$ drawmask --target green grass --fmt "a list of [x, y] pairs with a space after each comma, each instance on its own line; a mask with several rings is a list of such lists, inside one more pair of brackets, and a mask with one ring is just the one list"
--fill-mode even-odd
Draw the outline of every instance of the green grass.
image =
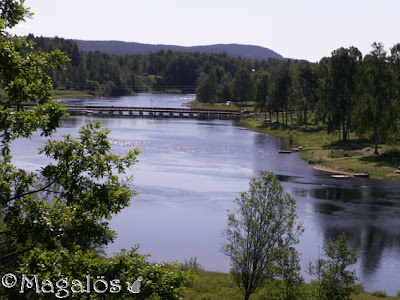
[[[205, 271], [198, 271], [195, 281], [184, 291], [183, 299], [188, 300], [241, 300], [244, 298], [239, 289], [233, 282], [229, 274]], [[356, 300], [368, 300], [383, 299], [378, 296], [374, 296], [370, 293], [359, 293], [361, 294], [351, 296], [351, 299]], [[255, 300], [260, 299], [264, 292], [262, 288], [258, 293], [253, 294], [250, 299], [254, 299]], [[384, 299], [399, 299], [399, 298], [388, 296]], [[271, 289], [271, 287], [264, 286], [264, 289]], [[306, 284], [305, 288], [309, 289], [310, 285]], [[279, 281], [273, 281], [278, 284], [279, 284]]]
[[87, 93], [82, 91], [70, 90], [53, 90], [52, 93], [52, 98], [55, 99], [59, 99], [64, 98], [62, 99], [75, 98], [86, 98], [93, 97], [93, 95]]
[[239, 111], [246, 110], [251, 113], [252, 112], [254, 112], [254, 107], [255, 106], [250, 103], [244, 103], [242, 107], [238, 108], [234, 102], [231, 102], [230, 105], [225, 105], [225, 103], [216, 103], [212, 104], [202, 103], [196, 100], [189, 103], [190, 108], [195, 109], [208, 109], [213, 110], [232, 111], [236, 112]]
[[371, 178], [390, 180], [400, 180], [400, 174], [395, 173], [396, 169], [400, 166], [400, 145], [379, 145], [380, 156], [374, 155], [374, 145], [364, 140], [358, 140], [355, 136], [351, 136], [349, 142], [338, 141], [338, 134], [327, 134], [322, 128], [312, 125], [307, 128], [291, 128], [291, 124], [287, 127], [281, 124], [275, 123], [269, 123], [265, 127], [261, 118], [254, 116], [250, 116], [241, 121], [240, 125], [256, 131], [293, 141], [292, 147], [302, 146], [301, 154], [301, 158], [312, 164], [316, 164], [335, 169], [356, 173], [369, 173]]
[[183, 299], [198, 300], [221, 299], [239, 300], [243, 299], [239, 289], [234, 284], [231, 280], [228, 274], [218, 273], [215, 272], [199, 271], [194, 282], [190, 287], [186, 289]]
[[208, 109], [213, 110], [232, 111], [238, 111], [238, 110], [237, 106], [232, 103], [228, 106], [221, 103], [209, 104], [197, 102], [196, 100], [191, 102], [187, 105], [189, 105], [191, 109]]

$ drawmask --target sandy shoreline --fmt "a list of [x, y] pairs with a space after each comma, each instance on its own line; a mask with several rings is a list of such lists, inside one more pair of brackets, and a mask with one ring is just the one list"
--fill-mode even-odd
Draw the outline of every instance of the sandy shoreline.
[[354, 175], [358, 173], [355, 173], [349, 172], [332, 168], [327, 167], [319, 165], [315, 165], [314, 168], [321, 171], [332, 173], [344, 175], [354, 176]]

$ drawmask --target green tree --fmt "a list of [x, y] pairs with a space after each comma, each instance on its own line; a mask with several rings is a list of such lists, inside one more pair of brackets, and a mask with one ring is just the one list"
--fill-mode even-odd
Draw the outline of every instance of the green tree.
[[312, 109], [316, 99], [317, 77], [314, 70], [313, 66], [308, 62], [304, 61], [300, 61], [295, 64], [293, 75], [293, 82], [292, 87], [293, 93], [296, 99], [292, 105], [296, 107], [300, 114], [300, 118], [298, 118], [300, 125], [304, 124], [307, 128], [308, 120], [308, 113], [311, 107]]
[[219, 89], [219, 97], [218, 95], [219, 101], [226, 101], [231, 100], [232, 97], [231, 86], [232, 77], [230, 73], [225, 73], [222, 77], [220, 82]]
[[265, 300], [294, 300], [309, 299], [304, 284], [304, 279], [300, 274], [301, 269], [300, 266], [298, 254], [294, 247], [289, 247], [282, 250], [278, 255], [277, 265], [274, 274], [274, 278], [269, 278], [266, 282], [260, 296], [260, 299]]
[[[113, 276], [121, 280], [132, 279], [139, 274], [144, 277], [142, 298], [178, 299], [182, 284], [190, 277], [172, 266], [159, 267], [148, 263], [143, 256], [137, 255], [135, 248], [106, 262], [95, 255], [94, 250], [100, 249], [115, 239], [116, 235], [109, 227], [111, 217], [129, 205], [131, 198], [135, 193], [129, 186], [131, 178], [123, 178], [124, 171], [135, 163], [139, 150], [130, 151], [123, 157], [112, 154], [111, 143], [106, 139], [109, 131], [95, 122], [81, 128], [78, 139], [74, 141], [68, 134], [60, 141], [49, 140], [40, 151], [53, 161], [39, 171], [31, 172], [16, 168], [12, 163], [11, 142], [18, 138], [29, 138], [36, 131], [47, 137], [53, 134], [67, 115], [64, 107], [51, 99], [51, 80], [47, 73], [52, 68], [62, 68], [67, 62], [66, 57], [58, 50], [48, 53], [32, 52], [33, 43], [25, 38], [11, 37], [5, 31], [32, 14], [24, 6], [24, 1], [12, 1], [8, 0], [0, 2], [0, 82], [6, 94], [0, 106], [0, 237], [2, 242], [0, 246], [0, 271], [17, 274], [37, 274], [42, 279], [46, 278], [57, 280], [63, 277], [82, 279], [83, 274], [94, 271], [93, 275]], [[16, 300], [19, 289], [7, 289], [1, 284], [0, 295]], [[36, 293], [35, 289], [30, 289], [23, 297], [36, 299], [45, 295]], [[23, 103], [30, 101], [36, 104], [32, 109], [24, 109]], [[80, 293], [79, 298], [92, 297], [87, 293]], [[103, 296], [112, 298], [111, 294]]]
[[255, 106], [256, 110], [263, 111], [264, 109], [264, 120], [266, 119], [266, 115], [268, 107], [269, 83], [269, 78], [268, 73], [263, 73], [259, 79], [257, 81], [256, 85]]
[[[393, 94], [392, 98], [394, 102], [392, 107], [394, 108], [395, 113], [399, 114], [400, 112], [400, 43], [398, 43], [391, 48], [391, 52], [390, 61], [393, 77], [392, 76], [393, 81], [393, 85], [392, 86], [393, 90]], [[396, 137], [400, 136], [400, 120], [396, 119], [398, 120], [395, 120], [395, 125], [394, 129]]]
[[300, 274], [301, 269], [299, 261], [299, 257], [297, 251], [293, 247], [289, 247], [284, 249], [279, 253], [278, 268], [277, 274], [280, 279], [282, 279], [284, 287], [283, 292], [283, 299], [288, 300], [296, 300], [304, 298], [304, 278]]
[[278, 72], [278, 75], [276, 83], [277, 91], [277, 97], [279, 98], [279, 102], [282, 110], [282, 121], [284, 124], [284, 118], [283, 111], [287, 112], [286, 113], [286, 127], [288, 124], [288, 119], [290, 99], [290, 88], [292, 80], [289, 70], [290, 70], [290, 66], [291, 62], [289, 59], [288, 61], [282, 64]]
[[350, 299], [352, 287], [355, 283], [357, 278], [354, 270], [349, 272], [348, 267], [357, 262], [357, 255], [355, 249], [349, 247], [346, 235], [344, 233], [334, 242], [330, 242], [325, 246], [323, 247], [325, 259], [319, 259], [315, 262], [309, 264], [309, 275], [316, 276], [316, 280], [313, 283], [315, 290], [315, 294], [316, 298], [321, 300]]
[[328, 122], [332, 116], [332, 111], [327, 108], [328, 104], [334, 102], [331, 90], [333, 85], [331, 76], [330, 75], [331, 71], [330, 70], [331, 67], [330, 62], [330, 58], [324, 56], [319, 62], [316, 68], [317, 80], [317, 88], [316, 93], [318, 100], [316, 104], [316, 115], [317, 119], [325, 122], [328, 124], [327, 131], [332, 133], [333, 129], [329, 125], [337, 122]]
[[362, 58], [361, 52], [356, 47], [350, 47], [349, 49], [341, 48], [332, 52], [332, 56], [330, 60], [331, 68], [332, 83], [333, 83], [331, 92], [333, 93], [333, 97], [328, 99], [334, 100], [328, 103], [328, 108], [337, 117], [332, 119], [338, 122], [336, 125], [340, 132], [340, 127], [342, 130], [342, 139], [347, 140], [351, 127], [351, 117], [353, 112], [355, 99], [357, 97], [356, 88], [357, 67]]
[[295, 210], [295, 201], [288, 193], [284, 193], [279, 180], [274, 177], [272, 173], [263, 172], [259, 178], [251, 178], [249, 192], [241, 193], [241, 197], [234, 200], [239, 209], [228, 214], [228, 226], [224, 233], [227, 241], [222, 248], [222, 252], [231, 259], [231, 274], [235, 282], [244, 294], [244, 299], [248, 300], [253, 293], [258, 290], [265, 279], [274, 277], [280, 254], [298, 241], [298, 237], [302, 230], [302, 226], [297, 221], [297, 216]]
[[380, 43], [375, 43], [372, 45], [373, 49], [370, 54], [365, 56], [361, 64], [360, 100], [357, 104], [355, 111], [355, 117], [357, 121], [355, 125], [357, 133], [361, 135], [372, 133], [375, 146], [375, 154], [379, 154], [378, 149], [378, 145], [381, 140], [385, 140], [389, 134], [394, 132], [396, 128], [396, 123], [398, 116], [398, 107], [396, 99], [398, 84], [394, 82], [393, 65], [382, 44]]
[[244, 69], [242, 69], [236, 73], [232, 82], [232, 90], [233, 96], [236, 101], [237, 102], [241, 102], [241, 107], [243, 103], [244, 102], [249, 101], [252, 99], [253, 93], [253, 84], [251, 78], [250, 73]]
[[203, 73], [199, 78], [197, 82], [196, 97], [196, 98], [199, 102], [206, 103], [214, 103], [217, 101], [218, 91], [218, 85], [217, 78], [215, 70], [214, 70], [209, 74], [207, 75]]
[[277, 120], [279, 123], [279, 112], [282, 112], [282, 123], [285, 123], [284, 116], [284, 111], [286, 111], [286, 124], [288, 123], [288, 119], [289, 103], [290, 93], [291, 77], [289, 71], [290, 61], [280, 64], [278, 69], [274, 73], [272, 79], [270, 96], [271, 100], [271, 107], [276, 111], [277, 115]]

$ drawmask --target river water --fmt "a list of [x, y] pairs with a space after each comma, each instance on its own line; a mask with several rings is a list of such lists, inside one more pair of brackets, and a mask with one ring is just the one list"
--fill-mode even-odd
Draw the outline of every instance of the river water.
[[[227, 210], [235, 208], [233, 202], [240, 192], [247, 191], [249, 179], [260, 174], [264, 170], [273, 171], [282, 182], [283, 188], [297, 200], [297, 213], [305, 229], [297, 248], [301, 255], [303, 271], [308, 263], [318, 258], [327, 239], [334, 239], [342, 232], [346, 233], [352, 246], [357, 248], [359, 259], [354, 268], [367, 291], [384, 290], [389, 294], [395, 295], [400, 288], [400, 183], [363, 179], [349, 179], [345, 180], [331, 179], [329, 174], [317, 170], [300, 159], [299, 154], [283, 155], [276, 150], [284, 146], [284, 142], [277, 138], [245, 130], [229, 120], [153, 119], [122, 116], [76, 114], [72, 115], [57, 132], [54, 138], [58, 139], [67, 132], [76, 138], [79, 127], [93, 120], [99, 120], [111, 130], [110, 139], [116, 154], [124, 155], [127, 151], [136, 147], [140, 148], [139, 161], [126, 175], [134, 175], [133, 187], [139, 194], [132, 199], [131, 205], [113, 218], [110, 225], [118, 234], [116, 242], [106, 248], [108, 254], [140, 244], [140, 253], [151, 253], [154, 261], [182, 261], [196, 256], [206, 270], [229, 272], [229, 260], [219, 251], [223, 242], [222, 233], [227, 223]], [[102, 98], [64, 101], [68, 104], [170, 107], [180, 107], [194, 99], [194, 95], [141, 94], [119, 98]], [[30, 141], [18, 140], [13, 145], [14, 163], [29, 170], [37, 170], [49, 161], [41, 156], [32, 159], [32, 152], [46, 141], [36, 133]], [[310, 279], [304, 271], [306, 281]]]

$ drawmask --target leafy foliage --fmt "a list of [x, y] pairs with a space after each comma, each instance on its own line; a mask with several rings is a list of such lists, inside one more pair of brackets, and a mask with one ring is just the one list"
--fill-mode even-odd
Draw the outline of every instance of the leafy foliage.
[[375, 153], [378, 154], [378, 146], [379, 140], [385, 140], [390, 133], [396, 132], [398, 129], [397, 117], [399, 112], [399, 86], [395, 79], [398, 74], [398, 69], [395, 64], [397, 53], [393, 50], [391, 59], [387, 54], [381, 43], [374, 43], [372, 52], [365, 57], [360, 67], [360, 72], [361, 76], [360, 83], [360, 92], [361, 96], [355, 110], [356, 126], [356, 131], [361, 135], [368, 133], [373, 136], [375, 144]]
[[[76, 141], [66, 134], [61, 141], [49, 140], [39, 152], [53, 161], [46, 166], [34, 172], [16, 168], [12, 163], [11, 142], [19, 138], [29, 138], [36, 130], [45, 136], [51, 136], [67, 116], [64, 107], [51, 99], [51, 78], [48, 73], [53, 68], [62, 68], [69, 60], [58, 50], [48, 53], [32, 52], [33, 43], [25, 38], [11, 37], [5, 31], [32, 14], [24, 6], [24, 1], [1, 1], [0, 44], [0, 81], [6, 97], [2, 99], [0, 109], [0, 236], [2, 242], [0, 246], [0, 271], [15, 274], [35, 274], [42, 279], [57, 280], [64, 277], [81, 279], [89, 273], [126, 282], [142, 276], [142, 292], [138, 299], [178, 299], [183, 285], [190, 277], [190, 273], [181, 272], [175, 265], [149, 263], [146, 256], [139, 255], [136, 248], [129, 251], [123, 251], [111, 259], [105, 259], [97, 255], [98, 250], [114, 240], [116, 235], [109, 227], [108, 223], [112, 216], [128, 206], [132, 197], [136, 194], [130, 187], [131, 178], [123, 178], [125, 171], [136, 163], [139, 150], [130, 151], [124, 156], [115, 155], [107, 138], [109, 131], [96, 121], [82, 127]], [[7, 289], [1, 284], [0, 295], [10, 299], [45, 297], [42, 289], [39, 295], [33, 288], [20, 296], [17, 289]], [[103, 296], [111, 298], [130, 298], [127, 288], [116, 296], [111, 293]], [[26, 110], [22, 104], [28, 101], [37, 103], [32, 109]], [[72, 56], [71, 64], [79, 65], [81, 58]], [[86, 293], [78, 296], [90, 298], [97, 296]]]
[[[108, 259], [99, 259], [93, 251], [83, 251], [78, 246], [72, 251], [43, 251], [36, 249], [30, 253], [26, 264], [21, 267], [21, 274], [37, 274], [39, 279], [48, 279], [56, 283], [61, 277], [67, 278], [69, 283], [68, 291], [70, 295], [76, 295], [81, 299], [85, 298], [90, 299], [101, 297], [103, 299], [131, 299], [133, 295], [128, 289], [140, 276], [144, 279], [141, 282], [140, 293], [134, 294], [134, 299], [179, 299], [182, 292], [182, 286], [194, 278], [192, 273], [181, 271], [177, 264], [160, 263], [158, 264], [148, 262], [148, 255], [142, 256], [137, 251], [139, 247], [135, 247], [128, 251], [123, 250], [112, 258]], [[106, 293], [98, 293], [93, 289], [95, 281], [100, 278], [99, 274], [108, 282], [108, 288]], [[110, 293], [111, 284], [109, 283], [113, 280], [119, 280], [120, 288], [117, 293]], [[83, 288], [81, 291], [75, 287], [78, 293], [73, 293], [70, 288], [74, 285], [72, 280], [79, 280], [82, 284]], [[90, 293], [83, 292], [83, 289], [90, 290]], [[89, 279], [90, 285], [87, 284]], [[105, 290], [102, 285], [101, 289]]]
[[[225, 232], [226, 242], [221, 251], [231, 259], [231, 275], [243, 293], [246, 299], [259, 288], [264, 280], [278, 274], [277, 269], [282, 261], [287, 261], [295, 249], [288, 248], [297, 243], [299, 234], [303, 231], [301, 224], [297, 223], [297, 216], [295, 210], [295, 201], [289, 194], [284, 193], [279, 181], [271, 173], [263, 172], [260, 178], [251, 178], [249, 191], [241, 194], [235, 201], [239, 208], [234, 212], [230, 212], [228, 216], [228, 226]], [[288, 268], [281, 265], [280, 273], [289, 278]], [[285, 259], [282, 255], [283, 251], [289, 251]]]
[[356, 279], [355, 271], [349, 271], [347, 268], [351, 265], [356, 263], [357, 259], [356, 250], [348, 247], [347, 236], [343, 233], [335, 242], [329, 242], [328, 245], [323, 248], [326, 259], [319, 259], [315, 262], [309, 264], [309, 271], [310, 275], [315, 276], [316, 280], [313, 282], [315, 286], [315, 293], [316, 299], [350, 299], [353, 287], [357, 278]]

